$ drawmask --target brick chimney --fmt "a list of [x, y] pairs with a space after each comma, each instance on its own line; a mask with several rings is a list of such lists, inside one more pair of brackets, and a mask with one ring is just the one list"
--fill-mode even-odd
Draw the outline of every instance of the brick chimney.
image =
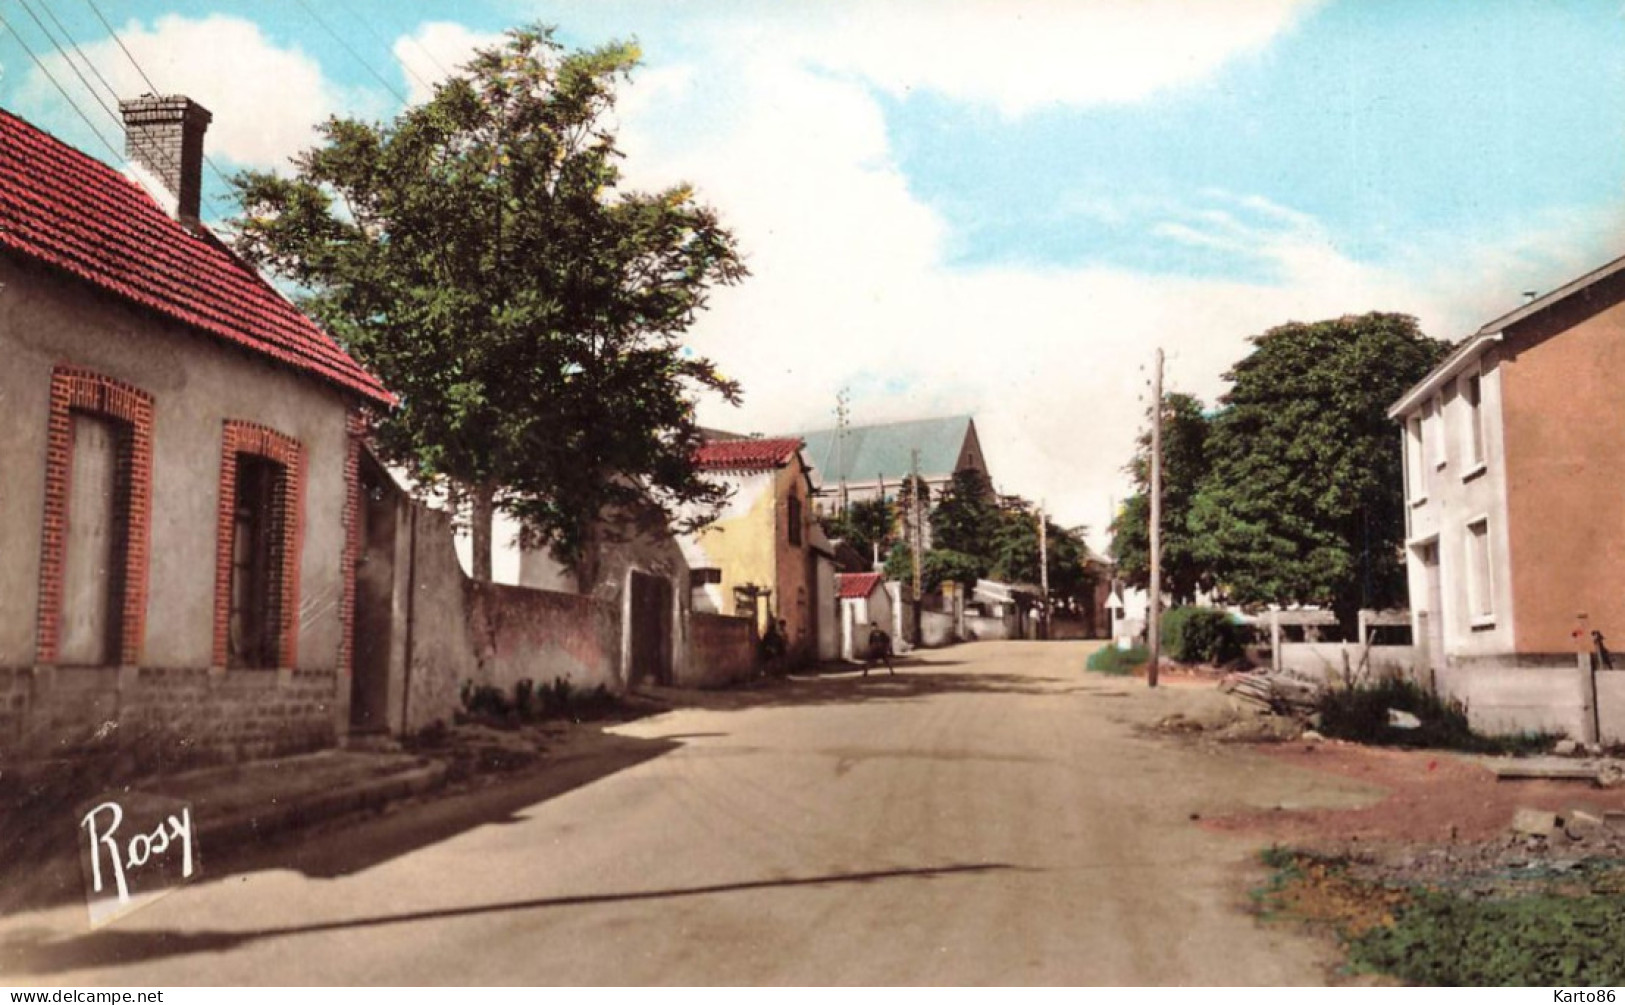
[[158, 96], [147, 94], [139, 98], [120, 102], [126, 137], [125, 155], [159, 179], [177, 200], [175, 214], [182, 222], [194, 224], [199, 220], [200, 212], [204, 133], [212, 119], [211, 113], [185, 96]]

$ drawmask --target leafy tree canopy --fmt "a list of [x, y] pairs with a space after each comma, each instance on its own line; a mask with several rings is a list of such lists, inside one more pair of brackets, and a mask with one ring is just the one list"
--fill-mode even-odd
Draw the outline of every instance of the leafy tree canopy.
[[990, 483], [985, 473], [975, 469], [965, 469], [955, 472], [949, 485], [945, 487], [930, 515], [931, 542], [934, 547], [976, 556], [991, 564], [994, 550], [994, 540], [1000, 525], [1000, 512]]
[[978, 580], [986, 576], [988, 569], [987, 561], [983, 557], [943, 548], [934, 548], [925, 552], [922, 564], [922, 589], [930, 594], [940, 591], [944, 583], [953, 582], [960, 584], [968, 591], [973, 588]]
[[875, 498], [856, 501], [849, 505], [844, 513], [827, 516], [823, 519], [825, 532], [832, 539], [845, 541], [867, 558], [877, 551], [882, 555], [888, 555], [898, 529], [898, 508], [888, 499]]
[[1242, 603], [1327, 603], [1349, 624], [1361, 606], [1388, 606], [1405, 598], [1403, 555], [1404, 522], [1401, 462], [1396, 431], [1385, 410], [1445, 357], [1449, 344], [1423, 335], [1412, 316], [1371, 313], [1318, 322], [1283, 324], [1253, 339], [1254, 350], [1226, 375], [1233, 387], [1223, 398], [1206, 447], [1211, 467], [1189, 515], [1200, 561], [1207, 562], [1230, 597]]
[[[234, 179], [241, 210], [236, 250], [306, 291], [301, 305], [398, 394], [401, 406], [376, 425], [380, 450], [427, 487], [447, 482], [475, 499], [476, 571], [489, 569], [489, 515], [493, 502], [521, 517], [533, 539], [549, 540], [566, 559], [579, 559], [608, 507], [703, 523], [724, 492], [698, 475], [691, 460], [699, 440], [693, 396], [709, 390], [737, 403], [740, 389], [708, 360], [685, 352], [679, 341], [715, 287], [746, 276], [731, 235], [686, 186], [652, 193], [622, 192], [611, 115], [617, 86], [629, 78], [639, 53], [630, 43], [567, 52], [546, 26], [510, 31], [503, 43], [481, 51], [428, 100], [383, 125], [334, 117], [321, 128], [322, 144], [296, 157], [292, 177], [248, 171]], [[478, 555], [484, 502], [484, 555]]]
[[1041, 551], [1047, 552], [1047, 567], [1051, 603], [1061, 606], [1082, 605], [1088, 603], [1095, 581], [1095, 573], [1087, 567], [1088, 553], [1084, 527], [1064, 528], [1045, 518], [1045, 540], [1041, 549], [1038, 528], [1039, 514], [1030, 502], [1014, 497], [1008, 497], [999, 511], [999, 524], [994, 543], [994, 558], [991, 568], [992, 577], [1006, 582], [1041, 584], [1040, 561]]
[[[1176, 604], [1193, 604], [1198, 590], [1211, 589], [1214, 583], [1211, 567], [1199, 552], [1197, 539], [1190, 526], [1191, 509], [1209, 469], [1207, 446], [1210, 424], [1200, 400], [1188, 394], [1167, 393], [1162, 402], [1162, 515], [1161, 586]], [[1151, 579], [1149, 554], [1151, 433], [1148, 427], [1139, 438], [1135, 455], [1128, 467], [1136, 492], [1126, 500], [1111, 526], [1112, 550], [1119, 575], [1132, 587], [1147, 588]]]

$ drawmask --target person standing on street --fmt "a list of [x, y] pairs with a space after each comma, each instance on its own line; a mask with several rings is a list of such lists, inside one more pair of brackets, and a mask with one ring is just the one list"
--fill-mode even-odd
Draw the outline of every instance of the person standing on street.
[[863, 676], [867, 676], [872, 665], [877, 661], [883, 661], [890, 674], [895, 675], [895, 669], [891, 661], [891, 640], [889, 634], [880, 628], [875, 622], [871, 621], [869, 626], [868, 657], [864, 665]]

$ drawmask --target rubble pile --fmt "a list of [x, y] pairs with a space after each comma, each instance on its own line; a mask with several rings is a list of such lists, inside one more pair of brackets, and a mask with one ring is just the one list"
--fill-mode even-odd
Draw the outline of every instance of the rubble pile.
[[1611, 811], [1596, 813], [1578, 807], [1561, 813], [1531, 808], [1519, 808], [1505, 834], [1499, 840], [1427, 845], [1411, 843], [1361, 848], [1357, 842], [1344, 848], [1351, 875], [1376, 884], [1422, 886], [1455, 891], [1470, 897], [1508, 896], [1570, 881], [1591, 891], [1625, 892], [1625, 812]]
[[1307, 721], [1317, 710], [1323, 685], [1290, 674], [1264, 669], [1226, 674], [1219, 683], [1220, 690], [1238, 699], [1278, 715], [1289, 716]]

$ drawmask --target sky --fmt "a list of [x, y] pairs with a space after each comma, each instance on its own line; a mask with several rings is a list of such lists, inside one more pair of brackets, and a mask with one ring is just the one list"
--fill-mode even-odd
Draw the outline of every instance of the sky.
[[847, 390], [853, 424], [972, 413], [997, 488], [1042, 502], [1064, 526], [1084, 525], [1099, 548], [1114, 505], [1130, 491], [1123, 470], [1145, 418], [1154, 349], [1167, 352], [1166, 386], [1214, 403], [1251, 338], [1278, 324], [1380, 310], [1414, 314], [1428, 334], [1454, 342], [1519, 303], [1625, 253], [1625, 7], [1619, 2], [1477, 0], [825, 0], [613, 0], [421, 2], [352, 0], [0, 0], [0, 105], [113, 164], [122, 145], [102, 84], [128, 98], [152, 88], [191, 96], [212, 111], [205, 215], [223, 223], [233, 211], [222, 177], [242, 168], [286, 169], [288, 158], [317, 142], [311, 128], [331, 114], [386, 121], [511, 26], [547, 22], [574, 48], [635, 39], [644, 60], [616, 107], [626, 187], [645, 190], [688, 181], [734, 232], [753, 275], [740, 286], [717, 290], [686, 343], [745, 386], [743, 406], [702, 401], [702, 424], [772, 436], [833, 425], [837, 393]]

